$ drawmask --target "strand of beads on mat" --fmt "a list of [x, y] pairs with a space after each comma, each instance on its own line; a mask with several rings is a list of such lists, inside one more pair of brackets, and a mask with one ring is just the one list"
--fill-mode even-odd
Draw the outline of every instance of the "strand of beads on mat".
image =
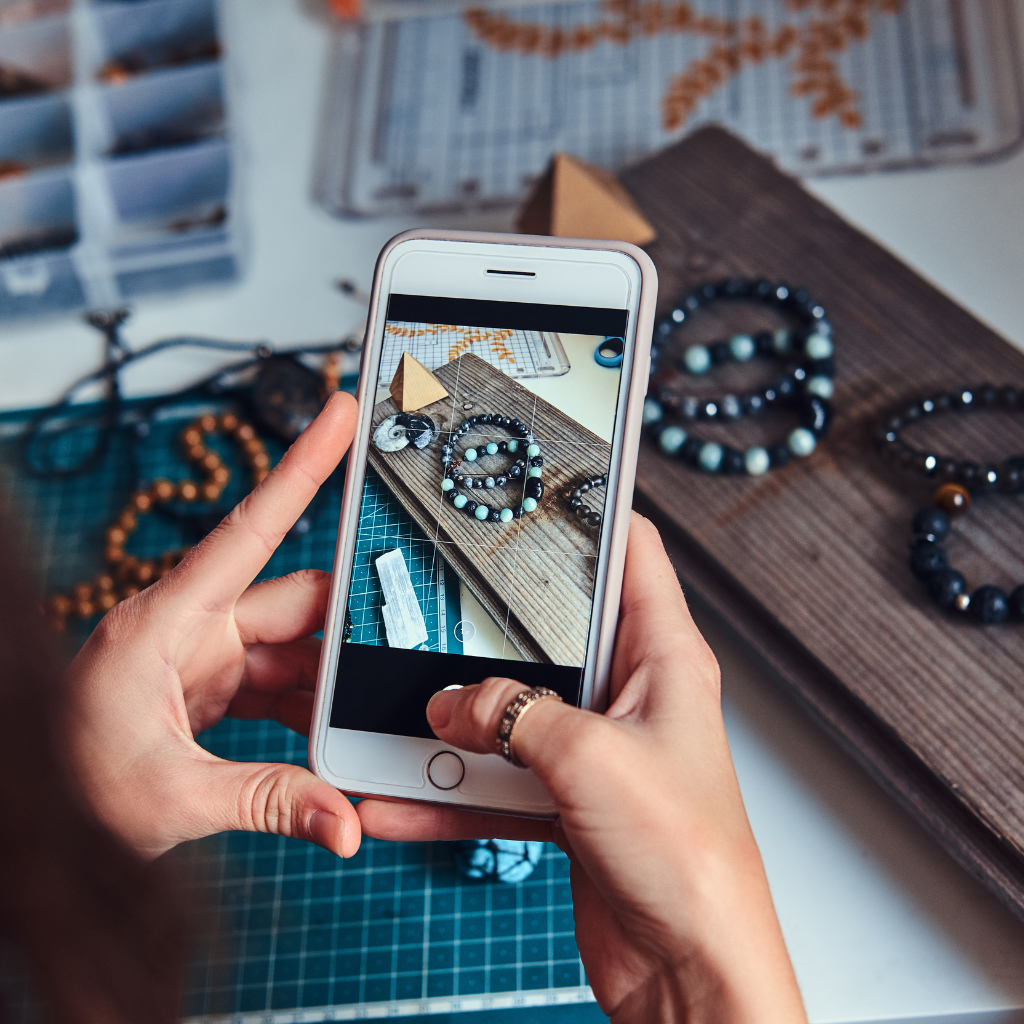
[[[823, 309], [805, 290], [761, 279], [732, 278], [704, 284], [682, 298], [656, 325], [652, 341], [651, 388], [644, 406], [644, 422], [648, 435], [663, 454], [680, 459], [707, 472], [757, 476], [786, 464], [794, 457], [807, 457], [827, 434], [832, 420], [831, 403], [835, 370], [832, 328]], [[720, 300], [756, 301], [795, 321], [795, 326], [749, 334], [740, 334], [706, 345], [690, 345], [672, 370], [662, 369], [667, 343], [688, 320], [703, 307]], [[733, 422], [747, 416], [756, 416], [772, 408], [784, 408], [797, 413], [798, 426], [778, 442], [741, 451], [698, 437], [688, 425], [695, 422]], [[680, 382], [707, 374], [713, 367], [730, 362], [745, 363], [759, 357], [782, 362], [783, 372], [762, 389], [708, 399], [679, 392]]]
[[251, 471], [252, 487], [257, 486], [269, 473], [270, 459], [264, 444], [251, 424], [242, 421], [234, 414], [229, 412], [217, 416], [206, 414], [193, 421], [180, 436], [186, 458], [204, 475], [201, 483], [186, 479], [176, 483], [162, 478], [135, 492], [122, 512], [106, 531], [104, 559], [107, 567], [92, 579], [75, 585], [69, 593], [52, 595], [47, 604], [47, 617], [54, 629], [63, 630], [68, 618], [88, 619], [99, 613], [104, 613], [165, 575], [185, 557], [191, 547], [167, 551], [157, 560], [141, 560], [126, 553], [125, 546], [129, 537], [138, 528], [139, 519], [159, 505], [175, 502], [217, 502], [232, 475], [218, 454], [206, 445], [205, 437], [218, 433], [230, 435], [241, 449], [242, 458]]
[[[479, 414], [463, 420], [457, 429], [449, 434], [440, 456], [443, 473], [441, 488], [445, 498], [456, 508], [480, 521], [507, 523], [537, 509], [544, 492], [542, 479], [543, 456], [531, 430], [518, 419], [498, 414]], [[525, 475], [522, 504], [501, 508], [477, 501], [460, 492], [459, 488], [495, 490], [504, 488], [509, 482], [519, 479]], [[481, 426], [499, 427], [511, 436], [506, 440], [491, 440], [483, 445], [467, 447], [459, 458], [456, 444], [469, 432]], [[524, 456], [514, 460], [504, 472], [472, 474], [466, 471], [467, 467], [486, 457], [517, 454], [524, 444]]]
[[603, 515], [584, 503], [583, 496], [594, 488], [606, 486], [607, 478], [603, 475], [595, 475], [584, 479], [574, 488], [567, 492], [566, 499], [578, 519], [590, 526], [599, 527], [603, 520]]

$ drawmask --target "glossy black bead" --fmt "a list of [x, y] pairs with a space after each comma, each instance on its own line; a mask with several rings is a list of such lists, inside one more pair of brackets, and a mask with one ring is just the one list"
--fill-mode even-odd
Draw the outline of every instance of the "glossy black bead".
[[959, 472], [959, 464], [953, 459], [947, 457], [939, 460], [935, 475], [939, 479], [947, 482], [957, 480]]
[[482, 414], [477, 418], [480, 425], [487, 425], [491, 424], [492, 420], [492, 416], [489, 414]]
[[754, 339], [758, 353], [762, 355], [769, 356], [774, 354], [774, 339], [772, 333], [767, 331], [762, 331], [755, 334]]
[[697, 290], [701, 300], [706, 301], [714, 300], [718, 295], [718, 289], [716, 284], [712, 283], [706, 283]]
[[831, 378], [835, 376], [836, 368], [834, 357], [828, 357], [824, 359], [804, 361], [802, 364], [809, 376], [825, 376]]
[[998, 487], [1001, 492], [1007, 494], [1014, 494], [1020, 491], [1022, 484], [1022, 477], [1021, 470], [1016, 467], [1005, 462], [998, 467]]
[[[663, 424], [652, 424], [648, 429], [648, 431], [654, 441], [657, 442], [657, 437], [664, 428]], [[509, 478], [514, 479], [519, 478], [522, 472], [522, 468], [514, 464], [509, 468], [508, 473]]]
[[1016, 621], [1024, 621], [1024, 584], [1014, 589], [1008, 596], [1008, 609], [1010, 618]]
[[478, 503], [470, 499], [463, 508], [464, 512], [468, 515], [472, 515], [475, 511], [478, 506]]
[[543, 457], [538, 455], [533, 457], [529, 461], [529, 466], [536, 468], [543, 467], [544, 463]]
[[934, 537], [936, 541], [940, 542], [948, 536], [952, 522], [947, 512], [934, 506], [928, 506], [918, 511], [912, 520], [912, 529], [915, 534]]
[[460, 428], [463, 432], [469, 430], [472, 425], [471, 421], [467, 419], [460, 422]]
[[590, 526], [597, 527], [601, 526], [602, 518], [601, 512], [592, 511], [586, 516], [586, 521]]
[[695, 312], [701, 306], [701, 300], [699, 296], [695, 294], [688, 296], [683, 300], [682, 305], [686, 312]]
[[1004, 623], [1009, 615], [1009, 605], [1007, 595], [1000, 588], [990, 585], [983, 585], [975, 590], [971, 597], [969, 608], [971, 615], [979, 622], [986, 625], [996, 625]]
[[958, 481], [973, 491], [978, 479], [979, 468], [977, 464], [966, 461], [959, 464], [957, 474]]
[[723, 341], [713, 342], [708, 348], [713, 363], [720, 364], [727, 362], [731, 359], [731, 351], [728, 344]]
[[493, 522], [500, 522], [500, 509], [492, 508], [489, 513], [488, 517], [488, 521]]
[[986, 384], [979, 389], [978, 398], [981, 405], [988, 408], [995, 408], [999, 403], [999, 391], [992, 385]]
[[990, 463], [979, 465], [974, 489], [979, 493], [993, 492], [999, 487], [999, 467]]
[[927, 581], [932, 574], [947, 568], [948, 562], [945, 552], [939, 544], [929, 541], [923, 540], [912, 544], [909, 560], [910, 569], [919, 580]]
[[498, 444], [498, 451], [503, 453], [508, 451], [508, 446], [506, 441], [499, 441]]
[[787, 444], [781, 442], [771, 446], [768, 450], [769, 454], [771, 468], [779, 468], [788, 464], [792, 457], [792, 454]]
[[701, 419], [712, 420], [718, 417], [719, 411], [718, 404], [713, 401], [708, 401], [700, 406], [699, 414]]
[[508, 479], [506, 475], [498, 475], [495, 479], [495, 484], [499, 487], [503, 487], [507, 485]]
[[796, 382], [790, 377], [779, 378], [775, 386], [775, 391], [780, 399], [787, 399], [793, 396], [796, 390]]
[[755, 296], [763, 300], [771, 297], [773, 293], [773, 286], [771, 282], [766, 279], [762, 278], [755, 281], [752, 292]]
[[686, 419], [691, 420], [696, 419], [700, 411], [701, 402], [695, 397], [691, 396], [681, 399], [676, 398], [678, 412]]
[[1021, 402], [1021, 396], [1019, 391], [1015, 387], [1008, 386], [1000, 389], [999, 398], [1000, 404], [1008, 410], [1013, 411], [1017, 410], [1020, 406]]
[[749, 294], [751, 287], [750, 282], [744, 279], [736, 278], [730, 278], [725, 281], [724, 285], [721, 289], [726, 297], [739, 297]]
[[695, 464], [698, 455], [705, 442], [698, 438], [689, 436], [678, 453], [678, 457], [690, 464]]
[[572, 496], [569, 501], [570, 506], [574, 508], [580, 507], [583, 503], [581, 497], [577, 496]]
[[735, 449], [728, 447], [724, 447], [722, 460], [720, 466], [719, 472], [730, 474], [742, 474], [746, 472], [745, 459], [744, 453]]
[[957, 598], [966, 592], [966, 582], [962, 574], [955, 569], [945, 568], [932, 574], [927, 581], [928, 590], [932, 599], [940, 608], [947, 609], [952, 608]]
[[819, 437], [826, 437], [831, 425], [832, 415], [830, 402], [815, 395], [806, 395], [799, 401], [797, 409], [799, 422], [804, 427], [811, 430]]
[[583, 489], [581, 488], [577, 488], [570, 493], [570, 499], [582, 499]]
[[975, 407], [975, 397], [973, 389], [967, 388], [952, 394], [953, 408], [970, 409]]
[[541, 478], [537, 477], [531, 477], [526, 482], [524, 490], [525, 496], [540, 501], [543, 495], [544, 487]]

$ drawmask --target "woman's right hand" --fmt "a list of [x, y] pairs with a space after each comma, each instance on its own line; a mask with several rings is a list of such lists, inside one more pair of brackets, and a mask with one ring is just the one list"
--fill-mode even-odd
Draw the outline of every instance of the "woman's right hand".
[[[364, 833], [386, 839], [423, 840], [492, 837], [553, 840], [570, 856], [577, 943], [599, 1006], [617, 1023], [666, 1021], [799, 1022], [807, 1020], [733, 768], [721, 714], [718, 665], [693, 622], [655, 527], [635, 514], [631, 524], [608, 711], [602, 715], [546, 699], [524, 713], [514, 732], [515, 753], [543, 781], [560, 811], [557, 824], [415, 804], [365, 800], [357, 806]], [[427, 709], [428, 719], [441, 740], [468, 751], [493, 754], [498, 723], [504, 709], [525, 686], [510, 679], [490, 678], [479, 685], [436, 694]]]

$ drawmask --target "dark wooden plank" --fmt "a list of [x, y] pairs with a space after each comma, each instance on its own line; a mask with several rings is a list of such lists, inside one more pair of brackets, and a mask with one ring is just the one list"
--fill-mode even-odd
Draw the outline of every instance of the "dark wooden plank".
[[[659, 267], [664, 305], [702, 281], [732, 275], [764, 276], [805, 286], [826, 306], [836, 334], [838, 368], [833, 433], [812, 457], [758, 479], [707, 477], [642, 445], [637, 487], [649, 506], [673, 526], [679, 544], [702, 558], [696, 589], [809, 705], [824, 702], [818, 712], [960, 858], [1021, 913], [1024, 843], [1024, 627], [980, 628], [936, 611], [906, 566], [909, 521], [934, 486], [884, 466], [872, 447], [871, 432], [881, 412], [918, 394], [983, 381], [1024, 386], [1022, 354], [728, 133], [709, 128], [622, 175], [624, 182], [660, 234], [649, 250]], [[989, 581], [1008, 588], [1024, 581], [1021, 533], [1022, 497], [979, 500], [970, 514], [957, 522], [947, 551], [974, 586]], [[1024, 449], [1024, 417], [977, 414], [937, 421], [916, 436], [958, 456], [993, 460]], [[705, 425], [698, 434], [744, 446], [779, 437], [794, 425], [782, 414], [720, 432]], [[679, 347], [751, 323], [749, 311], [711, 309], [680, 334]], [[768, 374], [763, 365], [743, 369], [753, 380]], [[740, 380], [716, 380], [718, 394]]]
[[[593, 592], [598, 533], [571, 516], [564, 494], [582, 478], [608, 471], [610, 445], [550, 404], [473, 354], [465, 354], [434, 371], [450, 396], [423, 409], [443, 431], [471, 416], [485, 413], [506, 415], [531, 425], [544, 458], [544, 496], [537, 510], [512, 523], [480, 523], [441, 499], [440, 443], [419, 451], [411, 446], [388, 455], [369, 447], [369, 463], [428, 537], [436, 537], [439, 551], [496, 622], [507, 627], [507, 635], [526, 659], [570, 666], [583, 665]], [[473, 497], [499, 507], [516, 505], [522, 500], [522, 486], [511, 483], [502, 491], [474, 490]], [[463, 448], [509, 438], [505, 431], [483, 427], [463, 438]], [[374, 407], [373, 428], [397, 410], [390, 397]], [[474, 474], [500, 470], [511, 458], [497, 455], [473, 469]], [[595, 491], [589, 506], [601, 510], [602, 494]]]

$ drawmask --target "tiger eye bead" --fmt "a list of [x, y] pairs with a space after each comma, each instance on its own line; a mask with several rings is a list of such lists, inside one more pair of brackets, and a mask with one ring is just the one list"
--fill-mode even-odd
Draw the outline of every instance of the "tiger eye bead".
[[971, 496], [966, 487], [956, 483], [947, 483], [940, 486], [934, 493], [932, 499], [934, 504], [948, 513], [953, 514], [965, 512], [971, 507]]
[[178, 495], [180, 499], [187, 502], [191, 502], [196, 500], [199, 493], [197, 485], [191, 481], [181, 481], [178, 487]]
[[161, 502], [165, 502], [171, 499], [175, 493], [175, 485], [169, 480], [161, 478], [154, 481], [150, 493], [154, 499]]
[[198, 419], [197, 424], [200, 430], [206, 433], [213, 433], [217, 428], [217, 420], [215, 416], [211, 414], [205, 414]]

